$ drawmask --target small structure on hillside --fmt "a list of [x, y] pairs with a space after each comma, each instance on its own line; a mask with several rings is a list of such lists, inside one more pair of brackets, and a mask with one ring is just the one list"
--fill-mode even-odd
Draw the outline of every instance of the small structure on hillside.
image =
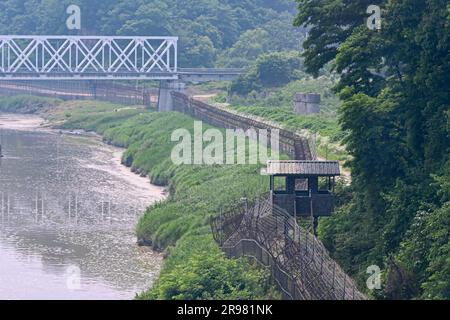
[[338, 161], [318, 161], [290, 160], [288, 161], [268, 161], [266, 172], [270, 177], [270, 198], [273, 206], [280, 207], [295, 217], [312, 217], [314, 221], [314, 227], [317, 227], [317, 218], [332, 215], [334, 211], [334, 193], [335, 177], [340, 175], [340, 169]]
[[297, 93], [294, 97], [294, 112], [298, 114], [305, 115], [320, 113], [320, 111], [321, 95], [317, 93]]

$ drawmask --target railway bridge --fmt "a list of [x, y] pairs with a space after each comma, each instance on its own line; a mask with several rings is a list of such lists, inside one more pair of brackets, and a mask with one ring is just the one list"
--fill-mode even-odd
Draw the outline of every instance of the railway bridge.
[[243, 69], [218, 69], [178, 68], [178, 37], [155, 37], [135, 36], [131, 37], [117, 36], [74, 36], [2, 35], [0, 39], [0, 86], [2, 80], [24, 81], [49, 80], [55, 81], [74, 80], [94, 81], [101, 80], [160, 80], [158, 111], [169, 111], [173, 109], [171, 91], [184, 92], [185, 82], [229, 81], [235, 79], [243, 73]]

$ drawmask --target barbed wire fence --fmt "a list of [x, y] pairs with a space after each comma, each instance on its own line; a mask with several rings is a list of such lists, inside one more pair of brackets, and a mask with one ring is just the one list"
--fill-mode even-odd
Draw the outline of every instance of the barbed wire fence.
[[366, 300], [366, 296], [359, 291], [356, 284], [330, 256], [323, 244], [310, 232], [297, 224], [296, 220], [284, 210], [272, 204], [266, 196], [251, 202], [246, 201], [212, 219], [211, 224], [214, 237], [228, 257], [238, 257], [247, 256], [255, 258], [259, 263], [271, 269], [273, 278], [280, 288], [285, 299], [300, 300]]

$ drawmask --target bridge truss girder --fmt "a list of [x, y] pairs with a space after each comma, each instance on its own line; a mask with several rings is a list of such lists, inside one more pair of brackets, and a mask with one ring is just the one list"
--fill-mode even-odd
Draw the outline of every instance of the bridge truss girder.
[[177, 37], [130, 37], [106, 36], [0, 36], [0, 80], [74, 80], [78, 79], [91, 80], [111, 79], [130, 80], [140, 79], [145, 80], [163, 80], [178, 79]]

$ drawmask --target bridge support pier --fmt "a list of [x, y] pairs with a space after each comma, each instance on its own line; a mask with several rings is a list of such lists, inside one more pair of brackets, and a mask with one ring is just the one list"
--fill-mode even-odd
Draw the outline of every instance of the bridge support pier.
[[144, 88], [143, 91], [143, 96], [142, 100], [145, 107], [149, 109], [151, 108], [151, 94], [149, 89], [148, 88]]
[[184, 93], [185, 89], [185, 83], [181, 82], [177, 80], [161, 80], [160, 83], [158, 102], [158, 112], [165, 112], [172, 111], [174, 108], [173, 101], [171, 93], [175, 91], [177, 92]]

